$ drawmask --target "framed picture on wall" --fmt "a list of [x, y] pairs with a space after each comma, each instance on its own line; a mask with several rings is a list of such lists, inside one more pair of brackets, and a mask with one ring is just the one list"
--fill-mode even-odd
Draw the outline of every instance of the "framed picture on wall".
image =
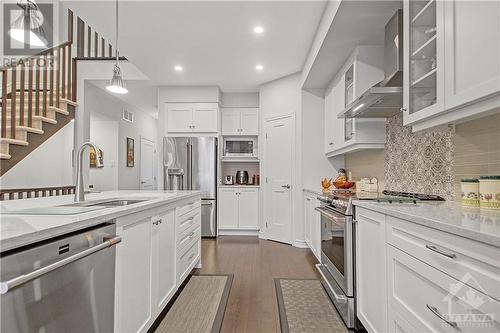
[[134, 139], [130, 138], [127, 137], [127, 159], [126, 163], [127, 167], [134, 167]]
[[[90, 147], [90, 168], [97, 168], [97, 156], [95, 151], [93, 147]], [[100, 160], [100, 164], [99, 168], [101, 168], [104, 166], [103, 161], [103, 152], [100, 148], [99, 151], [100, 155], [99, 158]]]

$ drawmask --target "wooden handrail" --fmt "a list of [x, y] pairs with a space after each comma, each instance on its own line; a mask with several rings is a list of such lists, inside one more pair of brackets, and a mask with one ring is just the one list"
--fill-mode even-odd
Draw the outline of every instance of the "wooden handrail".
[[33, 188], [7, 189], [0, 189], [0, 201], [21, 199], [25, 198], [53, 196], [75, 194], [75, 186], [71, 185], [66, 186], [45, 187]]

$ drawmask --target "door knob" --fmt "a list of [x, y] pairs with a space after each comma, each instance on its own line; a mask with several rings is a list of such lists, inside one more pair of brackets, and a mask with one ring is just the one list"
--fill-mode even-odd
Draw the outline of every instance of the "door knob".
[[145, 184], [147, 182], [143, 180], [142, 179], [141, 184]]
[[280, 187], [290, 189], [291, 187], [288, 183], [287, 185], [283, 185]]

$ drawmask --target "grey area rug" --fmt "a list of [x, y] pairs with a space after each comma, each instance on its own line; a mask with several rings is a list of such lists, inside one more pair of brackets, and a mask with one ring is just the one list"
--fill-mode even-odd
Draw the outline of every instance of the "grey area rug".
[[220, 332], [225, 311], [233, 279], [233, 275], [193, 275], [156, 329], [154, 333], [185, 333]]
[[296, 279], [275, 279], [275, 284], [278, 302], [280, 320], [281, 332], [286, 333], [305, 333], [324, 332], [347, 333], [348, 331], [319, 280], [311, 279], [298, 280]]

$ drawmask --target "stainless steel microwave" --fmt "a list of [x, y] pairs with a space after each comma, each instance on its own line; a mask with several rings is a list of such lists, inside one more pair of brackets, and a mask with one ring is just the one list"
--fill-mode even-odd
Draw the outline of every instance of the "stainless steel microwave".
[[232, 157], [257, 157], [257, 142], [255, 138], [228, 137], [225, 137], [223, 144], [223, 156]]

